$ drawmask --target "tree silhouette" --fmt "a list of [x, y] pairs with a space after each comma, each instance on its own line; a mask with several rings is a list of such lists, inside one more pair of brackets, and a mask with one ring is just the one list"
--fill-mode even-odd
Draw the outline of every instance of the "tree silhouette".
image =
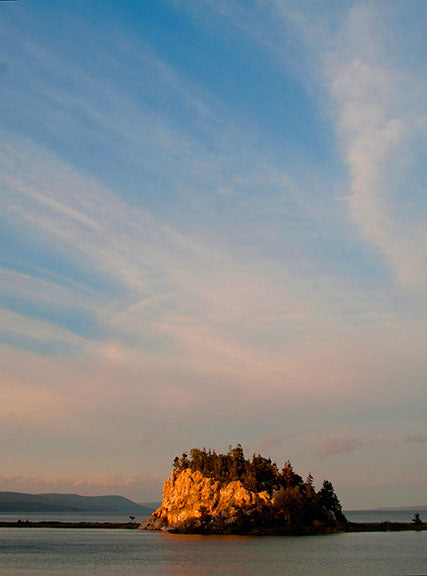
[[419, 529], [423, 523], [423, 521], [422, 521], [419, 513], [415, 513], [413, 518], [412, 521], [418, 530]]

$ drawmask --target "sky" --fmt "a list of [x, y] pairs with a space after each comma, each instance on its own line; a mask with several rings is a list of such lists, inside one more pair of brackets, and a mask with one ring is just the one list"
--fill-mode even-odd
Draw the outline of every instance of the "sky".
[[247, 456], [260, 452], [281, 465], [288, 459], [303, 477], [312, 472], [317, 488], [328, 477], [346, 509], [427, 504], [427, 194], [427, 76], [426, 1], [192, 0], [96, 1], [23, 0], [0, 3], [0, 422], [1, 452], [0, 490], [91, 494], [121, 494], [139, 502], [159, 500], [175, 455], [203, 445], [221, 452], [240, 441]]

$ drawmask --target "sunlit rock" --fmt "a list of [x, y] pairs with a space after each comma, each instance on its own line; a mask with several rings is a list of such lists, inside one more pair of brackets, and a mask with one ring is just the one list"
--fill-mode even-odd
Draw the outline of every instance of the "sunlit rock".
[[173, 471], [170, 479], [164, 484], [162, 505], [147, 519], [141, 525], [141, 529], [177, 531], [228, 532], [239, 531], [241, 525], [250, 522], [250, 518], [261, 511], [266, 507], [272, 507], [274, 499], [270, 498], [267, 492], [256, 493], [246, 489], [240, 481], [234, 481], [222, 487], [218, 481], [205, 477], [199, 471], [193, 472], [189, 468], [181, 471]]

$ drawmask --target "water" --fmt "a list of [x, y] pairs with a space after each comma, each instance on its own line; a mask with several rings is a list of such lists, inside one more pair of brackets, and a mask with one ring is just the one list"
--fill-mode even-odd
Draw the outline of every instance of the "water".
[[154, 532], [96, 529], [22, 529], [2, 528], [0, 532], [0, 576], [110, 576], [114, 575], [139, 576], [315, 576], [427, 575], [427, 532], [363, 533], [300, 537], [181, 536]]
[[[344, 512], [347, 519], [352, 522], [382, 522], [386, 521], [393, 522], [412, 522], [416, 510], [395, 509], [397, 510], [345, 510]], [[421, 509], [417, 511], [420, 513], [421, 519], [427, 518], [427, 510]]]

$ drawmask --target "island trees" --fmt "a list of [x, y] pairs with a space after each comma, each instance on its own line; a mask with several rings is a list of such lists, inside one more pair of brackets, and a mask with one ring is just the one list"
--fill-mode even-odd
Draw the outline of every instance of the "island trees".
[[188, 453], [174, 459], [173, 466], [177, 472], [187, 470], [194, 472], [200, 472], [202, 476], [217, 481], [220, 487], [224, 487], [237, 480], [245, 489], [254, 493], [266, 493], [268, 497], [268, 505], [252, 510], [239, 510], [237, 524], [240, 532], [245, 531], [245, 521], [247, 531], [261, 525], [265, 531], [287, 530], [291, 531], [302, 531], [308, 527], [326, 530], [335, 528], [346, 523], [340, 502], [330, 481], [325, 479], [320, 490], [316, 492], [312, 474], [308, 475], [306, 481], [295, 472], [289, 460], [285, 462], [280, 472], [276, 462], [259, 454], [253, 454], [251, 459], [245, 458], [242, 446], [238, 443], [234, 448], [230, 446], [226, 455], [210, 450], [194, 448]]

